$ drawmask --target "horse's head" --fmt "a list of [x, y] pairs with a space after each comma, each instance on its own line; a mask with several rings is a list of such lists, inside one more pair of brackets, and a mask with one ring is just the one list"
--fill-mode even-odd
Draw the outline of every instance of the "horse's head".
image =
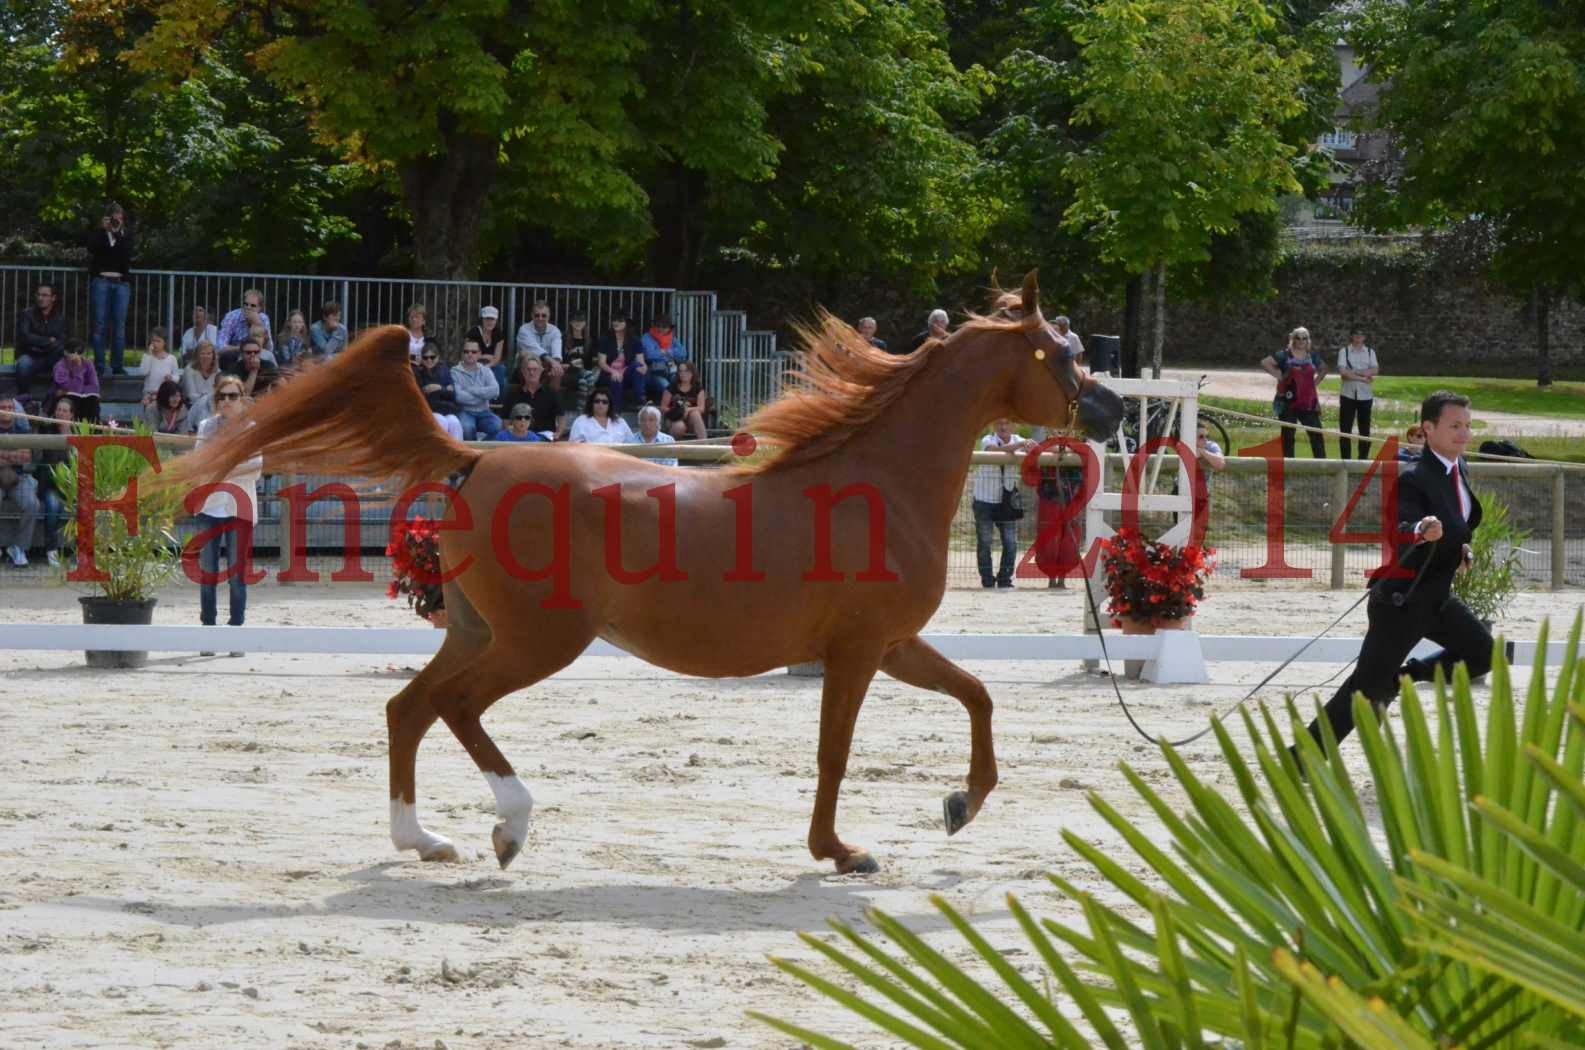
[[1036, 271], [1028, 273], [1020, 292], [999, 294], [996, 311], [1019, 326], [1008, 334], [1022, 343], [1014, 350], [1019, 362], [1011, 377], [1011, 410], [1024, 421], [1061, 430], [1068, 428], [1071, 418], [1088, 437], [1100, 441], [1115, 433], [1125, 407], [1121, 396], [1099, 384], [1079, 367], [1074, 353], [1067, 347], [1065, 339], [1041, 316]]

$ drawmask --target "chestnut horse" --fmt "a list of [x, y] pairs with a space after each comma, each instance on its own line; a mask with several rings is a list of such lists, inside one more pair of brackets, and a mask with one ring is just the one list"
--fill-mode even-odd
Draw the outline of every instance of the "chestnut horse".
[[943, 804], [948, 835], [974, 819], [997, 781], [988, 690], [918, 637], [944, 595], [949, 534], [978, 437], [1000, 416], [1108, 435], [1122, 416], [1122, 400], [1084, 375], [1040, 312], [1032, 273], [1020, 293], [999, 294], [994, 312], [906, 356], [886, 355], [829, 315], [804, 334], [807, 345], [794, 388], [746, 422], [745, 430], [769, 442], [774, 455], [726, 469], [676, 469], [589, 445], [479, 449], [454, 442], [435, 426], [409, 366], [407, 332], [396, 325], [369, 331], [329, 364], [304, 371], [251, 410], [254, 424], [179, 461], [173, 475], [187, 483], [212, 482], [258, 453], [273, 473], [346, 474], [418, 484], [462, 475], [440, 543], [448, 624], [440, 651], [388, 705], [392, 842], [426, 860], [456, 859], [452, 843], [421, 825], [416, 812], [415, 759], [421, 739], [437, 718], [444, 721], [479, 767], [496, 799], [495, 854], [504, 869], [525, 842], [533, 798], [479, 721], [494, 702], [563, 669], [597, 637], [666, 670], [699, 677], [743, 677], [817, 659], [825, 664], [818, 744], [818, 784], [807, 842], [811, 853], [845, 873], [877, 870], [869, 852], [838, 838], [835, 813], [858, 713], [875, 672], [956, 698], [969, 712], [971, 752], [965, 791], [952, 791]]

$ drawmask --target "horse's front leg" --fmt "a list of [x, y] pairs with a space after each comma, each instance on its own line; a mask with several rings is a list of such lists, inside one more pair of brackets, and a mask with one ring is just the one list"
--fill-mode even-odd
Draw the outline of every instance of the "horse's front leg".
[[880, 662], [880, 647], [854, 647], [827, 653], [825, 660], [818, 756], [818, 782], [808, 841], [811, 853], [817, 860], [831, 859], [839, 873], [869, 874], [878, 870], [878, 864], [868, 851], [842, 842], [836, 833], [835, 820], [841, 782], [844, 777], [857, 718], [871, 680]]
[[886, 656], [880, 669], [899, 681], [921, 688], [950, 695], [959, 700], [968, 711], [971, 730], [971, 759], [966, 784], [968, 790], [951, 792], [943, 802], [944, 823], [949, 836], [960, 830], [977, 815], [998, 779], [992, 736], [992, 699], [981, 681], [951, 662], [917, 636], [893, 648]]

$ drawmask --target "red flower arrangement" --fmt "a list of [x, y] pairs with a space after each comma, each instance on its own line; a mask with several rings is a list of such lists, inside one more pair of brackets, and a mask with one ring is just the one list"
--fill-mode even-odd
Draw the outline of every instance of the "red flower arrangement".
[[1193, 614], [1198, 602], [1203, 599], [1205, 581], [1214, 569], [1214, 549], [1189, 546], [1180, 548], [1145, 540], [1136, 529], [1124, 529], [1101, 541], [1101, 551], [1109, 598], [1108, 609], [1114, 627], [1122, 627], [1121, 616], [1151, 622], [1182, 619]]
[[393, 579], [387, 590], [387, 597], [393, 599], [405, 594], [410, 607], [422, 618], [441, 626], [445, 614], [438, 546], [438, 531], [434, 521], [417, 516], [410, 522], [395, 523], [392, 542], [386, 547], [386, 555], [393, 559]]

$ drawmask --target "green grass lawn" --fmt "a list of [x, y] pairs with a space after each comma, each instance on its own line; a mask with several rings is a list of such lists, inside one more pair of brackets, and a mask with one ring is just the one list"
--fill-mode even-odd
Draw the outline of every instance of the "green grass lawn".
[[[1372, 416], [1373, 445], [1393, 433], [1401, 439], [1407, 427], [1418, 420], [1418, 403], [1403, 402], [1383, 404], [1379, 397]], [[1585, 442], [1573, 437], [1527, 437], [1517, 439], [1518, 444], [1537, 458], [1585, 463]], [[1228, 427], [1234, 450], [1240, 450], [1272, 440], [1278, 433], [1274, 420], [1270, 427], [1241, 420]], [[1223, 408], [1264, 417], [1270, 415], [1270, 402], [1225, 398], [1201, 398], [1201, 405], [1207, 409]], [[1301, 434], [1296, 443], [1296, 455], [1301, 458], [1311, 458], [1308, 438]], [[1339, 455], [1337, 438], [1327, 436], [1325, 440], [1328, 459]], [[1336, 414], [1323, 412], [1322, 424], [1335, 430], [1337, 423]], [[1427, 392], [1441, 388], [1435, 381], [1428, 381]], [[1471, 383], [1505, 383], [1501, 380], [1472, 380]], [[1485, 422], [1476, 420], [1476, 432], [1487, 428]], [[1462, 386], [1453, 389], [1468, 390]]]
[[[1585, 418], [1585, 382], [1557, 382], [1548, 388], [1538, 388], [1533, 380], [1465, 377], [1420, 377], [1380, 376], [1374, 383], [1375, 397], [1416, 406], [1429, 394], [1438, 390], [1450, 390], [1469, 396], [1477, 408], [1498, 412], [1567, 418]], [[1330, 379], [1322, 384], [1323, 389], [1331, 387], [1335, 380]]]

